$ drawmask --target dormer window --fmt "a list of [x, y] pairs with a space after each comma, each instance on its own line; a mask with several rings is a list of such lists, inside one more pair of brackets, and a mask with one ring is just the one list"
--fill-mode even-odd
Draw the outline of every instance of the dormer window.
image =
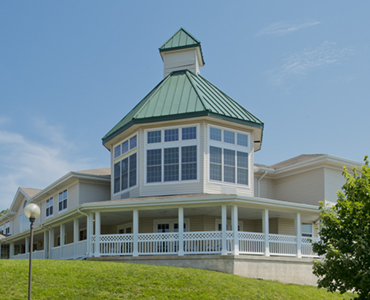
[[135, 135], [125, 140], [114, 148], [114, 156], [115, 160], [114, 167], [114, 193], [127, 190], [137, 185], [137, 135]]
[[231, 184], [235, 184], [245, 186], [249, 186], [249, 134], [247, 133], [227, 129], [219, 127], [215, 127], [211, 126], [209, 132], [209, 169], [210, 167], [209, 176], [209, 180], [217, 182], [217, 181]]
[[191, 125], [193, 126], [187, 126], [172, 128], [166, 128], [146, 131], [146, 179], [146, 183], [175, 182], [181, 181], [196, 180], [198, 179], [198, 133], [198, 126]]

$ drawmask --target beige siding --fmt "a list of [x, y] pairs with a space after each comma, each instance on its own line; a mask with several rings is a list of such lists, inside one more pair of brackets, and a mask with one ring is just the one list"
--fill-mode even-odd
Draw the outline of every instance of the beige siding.
[[272, 179], [264, 177], [260, 182], [260, 195], [258, 195], [258, 182], [259, 178], [263, 175], [257, 175], [259, 176], [254, 176], [254, 193], [255, 197], [258, 197], [271, 199], [275, 199], [275, 181]]
[[315, 205], [319, 205], [319, 201], [324, 201], [324, 168], [319, 168], [321, 169], [312, 170], [278, 179], [276, 179], [275, 183], [276, 199], [285, 201]]
[[92, 202], [109, 200], [110, 198], [110, 184], [108, 183], [93, 183], [80, 181], [79, 188], [79, 203], [80, 205], [87, 202]]
[[294, 219], [279, 218], [278, 221], [278, 234], [287, 235], [295, 235], [295, 223]]
[[342, 187], [345, 182], [345, 178], [342, 174], [342, 170], [337, 170], [326, 168], [325, 169], [325, 200], [331, 202], [335, 203], [337, 200], [337, 193]]
[[79, 205], [79, 186], [77, 183], [69, 187], [68, 188], [68, 192], [67, 209], [69, 210]]

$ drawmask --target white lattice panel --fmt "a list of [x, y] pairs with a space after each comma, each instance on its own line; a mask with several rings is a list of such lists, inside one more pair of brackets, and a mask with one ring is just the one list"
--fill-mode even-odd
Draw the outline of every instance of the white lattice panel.
[[184, 240], [206, 240], [217, 239], [221, 239], [222, 237], [222, 233], [220, 232], [190, 232], [188, 233], [184, 233], [184, 237], [183, 235]]
[[99, 242], [123, 242], [132, 241], [133, 239], [133, 234], [119, 234], [115, 235], [100, 235], [99, 238]]
[[280, 235], [273, 234], [269, 234], [269, 240], [270, 242], [285, 243], [295, 243], [297, 242], [297, 238], [296, 236]]
[[151, 241], [149, 242], [161, 241], [178, 240], [179, 236], [179, 234], [177, 233], [148, 233], [144, 234], [139, 234], [138, 236], [138, 240], [141, 241]]
[[257, 241], [264, 241], [264, 237], [265, 238], [263, 233], [244, 232], [243, 232], [238, 232], [239, 240]]

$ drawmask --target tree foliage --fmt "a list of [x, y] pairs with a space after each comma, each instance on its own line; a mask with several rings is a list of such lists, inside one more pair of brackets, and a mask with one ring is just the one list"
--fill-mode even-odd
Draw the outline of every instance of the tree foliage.
[[0, 217], [4, 215], [9, 212], [9, 207], [8, 209], [2, 210], [0, 212]]
[[370, 169], [368, 156], [365, 156], [365, 164], [362, 166], [360, 175], [354, 167], [352, 176], [344, 167], [343, 174], [347, 180], [341, 190], [344, 192], [338, 191], [338, 199], [336, 204], [332, 207], [326, 207], [321, 203], [320, 210], [321, 228], [319, 232], [320, 236], [320, 242], [313, 244], [314, 251], [324, 258], [314, 262], [313, 272], [318, 278], [318, 286], [325, 288], [332, 292], [338, 290], [342, 293], [348, 291], [352, 291], [358, 293], [360, 299], [370, 299]]

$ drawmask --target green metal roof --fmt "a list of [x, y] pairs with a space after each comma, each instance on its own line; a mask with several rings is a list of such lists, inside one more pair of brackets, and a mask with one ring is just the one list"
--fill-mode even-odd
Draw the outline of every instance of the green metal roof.
[[170, 51], [187, 48], [198, 47], [200, 51], [203, 63], [204, 65], [204, 60], [200, 41], [199, 41], [193, 36], [183, 28], [180, 28], [177, 32], [162, 45], [159, 49], [160, 52]]
[[160, 121], [173, 120], [204, 116], [210, 116], [263, 129], [263, 123], [252, 114], [212, 84], [199, 74], [195, 74], [187, 70], [174, 71], [165, 78], [142, 100], [115, 126], [102, 138], [104, 144], [128, 128], [135, 124], [156, 122]]

